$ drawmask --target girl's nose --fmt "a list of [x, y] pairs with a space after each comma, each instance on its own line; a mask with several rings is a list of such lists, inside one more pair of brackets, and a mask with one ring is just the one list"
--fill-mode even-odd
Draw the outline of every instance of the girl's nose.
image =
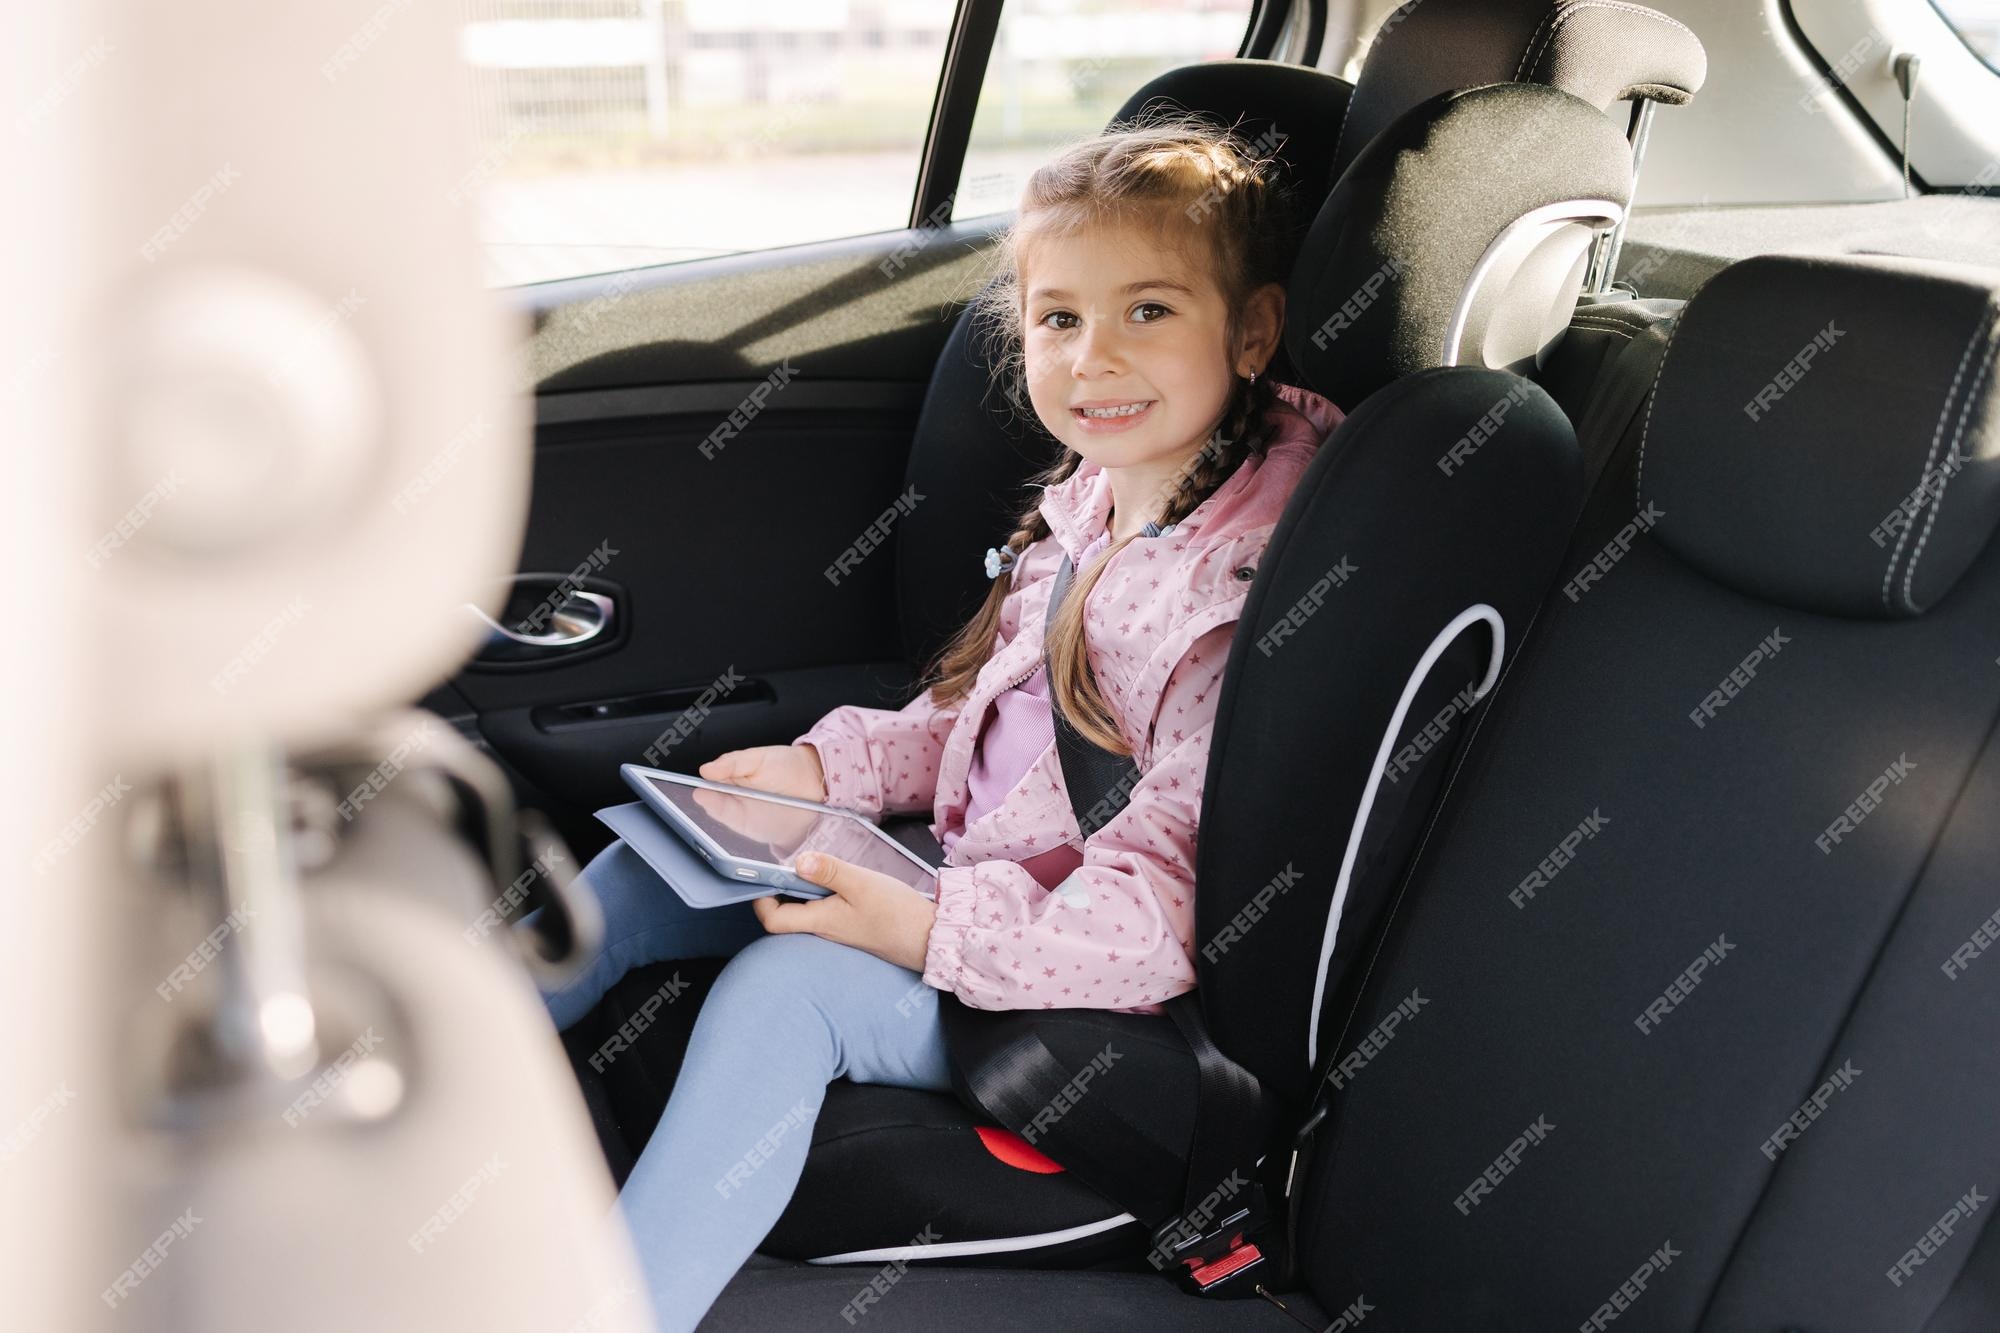
[[1119, 368], [1122, 363], [1122, 352], [1116, 332], [1099, 323], [1093, 323], [1080, 332], [1077, 340], [1073, 345], [1072, 374], [1074, 378], [1084, 378], [1109, 370]]

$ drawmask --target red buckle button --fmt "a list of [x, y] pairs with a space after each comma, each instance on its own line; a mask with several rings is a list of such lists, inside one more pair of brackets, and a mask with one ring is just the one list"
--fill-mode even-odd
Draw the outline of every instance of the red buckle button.
[[1244, 1244], [1208, 1264], [1191, 1267], [1191, 1277], [1198, 1286], [1205, 1290], [1235, 1274], [1262, 1261], [1262, 1254], [1254, 1244]]

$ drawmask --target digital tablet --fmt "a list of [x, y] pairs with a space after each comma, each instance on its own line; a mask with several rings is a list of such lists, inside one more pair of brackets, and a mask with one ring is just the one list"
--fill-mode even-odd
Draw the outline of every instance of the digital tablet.
[[864, 868], [887, 874], [928, 897], [935, 894], [935, 870], [858, 812], [633, 764], [623, 764], [620, 771], [629, 786], [722, 877], [756, 883], [794, 894], [823, 896], [830, 891], [797, 874], [794, 862], [802, 851], [815, 850]]

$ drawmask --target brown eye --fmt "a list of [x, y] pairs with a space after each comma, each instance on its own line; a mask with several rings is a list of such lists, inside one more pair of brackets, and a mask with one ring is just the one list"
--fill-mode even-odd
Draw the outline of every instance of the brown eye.
[[[1058, 310], [1047, 312], [1037, 320], [1037, 324], [1042, 327], [1050, 327], [1048, 321], [1052, 319], [1075, 319], [1076, 317], [1072, 312]], [[1053, 331], [1067, 331], [1068, 326], [1062, 326]]]
[[[1163, 315], [1173, 313], [1170, 308], [1156, 302], [1144, 302], [1135, 308], [1135, 313], [1147, 310], [1157, 310]], [[1142, 319], [1138, 322], [1158, 322], [1158, 319]]]

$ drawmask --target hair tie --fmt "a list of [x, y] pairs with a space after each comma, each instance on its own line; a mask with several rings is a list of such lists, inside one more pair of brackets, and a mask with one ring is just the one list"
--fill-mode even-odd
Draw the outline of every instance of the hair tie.
[[1010, 547], [989, 547], [985, 553], [983, 565], [986, 576], [991, 580], [999, 577], [1013, 568], [1018, 554]]

